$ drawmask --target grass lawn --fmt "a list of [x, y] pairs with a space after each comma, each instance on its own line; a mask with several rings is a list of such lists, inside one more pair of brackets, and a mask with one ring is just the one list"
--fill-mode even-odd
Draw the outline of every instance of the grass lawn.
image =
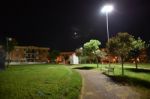
[[[136, 71], [135, 66], [134, 64], [124, 64], [124, 72], [125, 76], [131, 77], [132, 78], [136, 78], [141, 80], [150, 82], [150, 64], [139, 64], [138, 66], [139, 70], [138, 68]], [[80, 64], [80, 67], [85, 67], [82, 69], [94, 69], [98, 70], [103, 71], [103, 67], [104, 69], [107, 65], [108, 67], [108, 64], [102, 64], [104, 65], [100, 64], [99, 63], [99, 67], [98, 69], [96, 64]], [[121, 71], [122, 73], [121, 68], [121, 64], [111, 64], [111, 66], [115, 66], [115, 70], [113, 75], [111, 74], [113, 73], [109, 74], [113, 76], [121, 76]], [[77, 65], [76, 67], [78, 67]]]
[[45, 64], [41, 65], [26, 65], [10, 66], [7, 70], [3, 71], [0, 72], [0, 98], [3, 99], [77, 99], [79, 98], [80, 90], [82, 85], [82, 81], [80, 75], [75, 71], [70, 69], [63, 65], [52, 65]]
[[[135, 68], [135, 64], [124, 64], [124, 74], [126, 75], [122, 76], [121, 73], [121, 64], [111, 64], [111, 66], [115, 66], [114, 75], [113, 73], [105, 74], [108, 76], [115, 82], [119, 84], [131, 86], [134, 90], [140, 93], [141, 93], [141, 94], [143, 98], [144, 99], [150, 98], [149, 96], [150, 90], [150, 64], [139, 64], [138, 67], [140, 69], [136, 70]], [[109, 65], [107, 64], [99, 64], [99, 68], [98, 69], [96, 64], [81, 64], [78, 68], [77, 66], [74, 68], [84, 69], [88, 70], [89, 69], [93, 69], [103, 72], [103, 68], [106, 68], [104, 67]]]

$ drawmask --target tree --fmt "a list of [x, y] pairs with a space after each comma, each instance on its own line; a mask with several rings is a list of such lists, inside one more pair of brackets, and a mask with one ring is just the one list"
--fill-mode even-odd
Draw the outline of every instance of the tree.
[[145, 41], [141, 40], [143, 39], [138, 38], [137, 41], [135, 38], [132, 43], [133, 46], [133, 50], [130, 51], [129, 56], [133, 58], [134, 58], [134, 63], [135, 61], [136, 70], [138, 67], [138, 58], [141, 52], [141, 49], [145, 48]]
[[98, 51], [97, 49], [96, 54], [98, 58], [102, 58], [106, 57], [107, 53], [103, 51], [99, 50]]
[[98, 67], [98, 57], [96, 51], [99, 50], [99, 46], [101, 45], [101, 42], [97, 40], [90, 40], [90, 41], [85, 43], [84, 45], [84, 49], [86, 52], [86, 53], [90, 55], [91, 54], [93, 54], [95, 57], [97, 64], [97, 69]]
[[69, 55], [63, 55], [65, 64], [66, 64], [68, 59], [69, 59]]
[[109, 51], [110, 54], [111, 52], [111, 54], [119, 56], [121, 58], [122, 70], [122, 75], [124, 75], [124, 65], [123, 67], [124, 63], [124, 60], [125, 58], [128, 54], [133, 48], [132, 41], [133, 43], [134, 37], [133, 36], [127, 33], [119, 33], [114, 37], [110, 38], [110, 39], [107, 44], [107, 47]]
[[49, 50], [49, 56], [48, 57], [50, 58], [50, 62], [55, 62], [56, 58], [57, 58], [58, 55], [59, 57], [60, 52], [57, 50]]

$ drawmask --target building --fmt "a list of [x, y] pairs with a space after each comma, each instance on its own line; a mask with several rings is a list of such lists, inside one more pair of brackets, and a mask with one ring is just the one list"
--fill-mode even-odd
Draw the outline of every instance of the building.
[[70, 64], [79, 64], [79, 60], [78, 55], [77, 57], [75, 53], [73, 53], [69, 58]]
[[69, 64], [70, 62], [69, 57], [74, 53], [76, 52], [61, 52], [59, 56], [57, 57], [56, 62], [60, 64]]
[[49, 48], [42, 47], [30, 46], [15, 46], [13, 51], [10, 52], [9, 57], [11, 62], [22, 62], [20, 63], [27, 62], [46, 62], [49, 60], [47, 59]]

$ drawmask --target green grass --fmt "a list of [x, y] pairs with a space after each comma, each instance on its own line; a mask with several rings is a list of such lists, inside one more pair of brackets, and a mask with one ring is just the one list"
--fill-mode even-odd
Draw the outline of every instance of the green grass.
[[[150, 82], [150, 64], [139, 64], [138, 68], [140, 69], [137, 70], [135, 69], [135, 65], [133, 64], [124, 64], [124, 74], [126, 75], [123, 75], [128, 77], [137, 79], [145, 81]], [[99, 68], [98, 69], [96, 64], [80, 64], [80, 69], [82, 67], [84, 67], [83, 70], [84, 68], [87, 69], [85, 68], [92, 69], [103, 71], [103, 67], [104, 69], [105, 67], [110, 65], [106, 64], [99, 64]], [[115, 66], [115, 69], [114, 74], [110, 73], [110, 75], [115, 76], [121, 76], [122, 71], [121, 70], [121, 64], [111, 64], [111, 66]], [[79, 67], [79, 66], [75, 66], [78, 67]]]
[[0, 72], [0, 98], [3, 99], [78, 99], [80, 93], [81, 83], [82, 83], [80, 75], [75, 71], [70, 69], [65, 66], [61, 65], [48, 65], [44, 64], [46, 65], [26, 65], [10, 66], [7, 70], [3, 71]]

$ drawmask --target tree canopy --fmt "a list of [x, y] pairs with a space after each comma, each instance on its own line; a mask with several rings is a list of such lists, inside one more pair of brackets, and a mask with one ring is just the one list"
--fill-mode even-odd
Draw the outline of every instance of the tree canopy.
[[97, 62], [97, 68], [98, 66], [98, 57], [96, 51], [99, 50], [99, 46], [101, 45], [101, 42], [97, 40], [90, 40], [90, 41], [85, 43], [84, 46], [84, 50], [86, 54], [90, 55], [94, 55]]
[[107, 47], [110, 53], [115, 55], [120, 56], [122, 65], [122, 75], [124, 75], [124, 70], [123, 66], [124, 62], [124, 59], [133, 48], [133, 44], [132, 44], [134, 40], [134, 37], [131, 35], [125, 32], [126, 33], [119, 33], [114, 37], [110, 38], [109, 42], [107, 43]]
[[89, 40], [91, 41], [87, 42], [84, 44], [84, 48], [91, 52], [94, 51], [95, 51], [100, 48], [99, 47], [101, 44], [101, 42], [97, 40]]
[[49, 57], [51, 62], [55, 62], [55, 60], [57, 57], [58, 55], [59, 57], [60, 52], [57, 50], [50, 50], [49, 52], [49, 56], [47, 57]]
[[136, 39], [134, 39], [132, 43], [133, 47], [134, 48], [130, 51], [129, 56], [133, 58], [134, 58], [134, 63], [135, 61], [136, 70], [138, 68], [137, 63], [138, 65], [138, 58], [141, 52], [141, 49], [145, 48], [145, 41], [144, 41], [140, 38]]

